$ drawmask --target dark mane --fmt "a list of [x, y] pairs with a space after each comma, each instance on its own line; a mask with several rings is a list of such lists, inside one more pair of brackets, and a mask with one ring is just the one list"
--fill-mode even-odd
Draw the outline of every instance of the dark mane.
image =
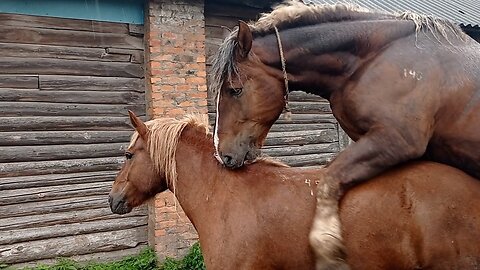
[[[354, 5], [341, 3], [333, 5], [329, 4], [305, 4], [300, 1], [287, 0], [287, 1], [275, 7], [272, 12], [263, 14], [257, 22], [250, 23], [249, 26], [254, 37], [262, 36], [274, 33], [274, 26], [280, 30], [329, 22], [353, 21], [375, 19], [386, 19], [409, 20], [414, 23], [417, 32], [423, 31], [430, 32], [439, 42], [442, 39], [448, 42], [452, 36], [465, 41], [466, 34], [462, 31], [460, 27], [447, 20], [411, 12], [404, 12], [396, 14], [373, 11]], [[225, 80], [231, 80], [232, 76], [238, 76], [238, 71], [235, 61], [235, 50], [237, 43], [236, 36], [239, 29], [235, 28], [224, 41], [217, 52], [213, 60], [211, 76], [209, 82], [209, 88], [215, 95], [219, 90]]]
[[299, 1], [288, 0], [274, 7], [273, 11], [269, 13], [263, 13], [257, 22], [249, 24], [254, 36], [263, 36], [274, 32], [274, 25], [280, 30], [299, 27], [323, 23], [334, 22], [364, 20], [384, 18], [394, 18], [394, 15], [375, 11], [372, 11], [354, 4], [340, 3], [334, 5], [328, 4], [305, 4]]

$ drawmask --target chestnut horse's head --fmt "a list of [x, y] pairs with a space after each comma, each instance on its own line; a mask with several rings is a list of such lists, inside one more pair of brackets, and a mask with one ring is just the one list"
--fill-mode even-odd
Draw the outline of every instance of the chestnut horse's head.
[[256, 158], [270, 128], [282, 112], [285, 105], [285, 87], [283, 79], [283, 73], [277, 69], [262, 63], [252, 50], [253, 37], [252, 32], [246, 23], [240, 21], [238, 29], [234, 30], [221, 46], [214, 60], [212, 68], [211, 88], [216, 94], [216, 105], [217, 109], [214, 138], [217, 159], [227, 167], [232, 168], [237, 168], [243, 165], [245, 161], [252, 160]]
[[148, 145], [150, 133], [146, 125], [139, 118], [129, 111], [130, 120], [136, 131], [132, 137], [130, 144], [125, 154], [126, 160], [116, 178], [109, 195], [109, 201], [110, 207], [113, 213], [122, 214], [128, 213], [135, 207], [140, 205], [157, 193], [167, 189], [167, 183], [156, 170], [153, 161], [149, 152]]

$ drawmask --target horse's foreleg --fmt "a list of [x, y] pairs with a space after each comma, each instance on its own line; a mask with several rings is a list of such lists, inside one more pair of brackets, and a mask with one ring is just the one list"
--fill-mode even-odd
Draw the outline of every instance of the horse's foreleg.
[[378, 128], [372, 130], [359, 140], [342, 151], [337, 157], [325, 170], [324, 182], [318, 186], [316, 212], [309, 238], [317, 258], [317, 269], [348, 269], [345, 260], [346, 256], [341, 235], [341, 229], [338, 211], [338, 199], [340, 195], [340, 185], [348, 186], [353, 183], [363, 181], [373, 177], [388, 168], [403, 161], [420, 157], [424, 152], [429, 139], [420, 135], [404, 134], [400, 131]]

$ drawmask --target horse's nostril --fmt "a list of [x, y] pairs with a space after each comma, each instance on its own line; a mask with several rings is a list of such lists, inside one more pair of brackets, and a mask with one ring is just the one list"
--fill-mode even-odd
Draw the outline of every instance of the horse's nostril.
[[229, 167], [233, 167], [235, 164], [233, 157], [229, 155], [223, 155], [222, 157], [223, 163], [224, 161], [225, 166]]

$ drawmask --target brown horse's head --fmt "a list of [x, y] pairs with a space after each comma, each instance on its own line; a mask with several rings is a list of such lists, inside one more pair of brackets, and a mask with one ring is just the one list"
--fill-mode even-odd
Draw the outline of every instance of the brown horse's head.
[[214, 139], [217, 157], [221, 163], [230, 168], [237, 168], [243, 165], [245, 161], [252, 160], [256, 158], [270, 128], [282, 112], [285, 105], [283, 73], [277, 69], [262, 63], [251, 50], [253, 38], [251, 30], [246, 23], [240, 22], [237, 30], [227, 37], [218, 52], [214, 61], [211, 87], [213, 91], [217, 91], [217, 110]]
[[167, 189], [167, 184], [165, 180], [161, 178], [159, 173], [155, 169], [155, 167], [148, 150], [149, 131], [146, 125], [139, 118], [129, 111], [130, 120], [136, 131], [126, 152], [126, 160], [116, 178], [113, 184], [109, 197], [109, 202], [112, 212], [118, 214], [124, 214], [129, 212], [135, 207], [140, 205], [157, 193]]

